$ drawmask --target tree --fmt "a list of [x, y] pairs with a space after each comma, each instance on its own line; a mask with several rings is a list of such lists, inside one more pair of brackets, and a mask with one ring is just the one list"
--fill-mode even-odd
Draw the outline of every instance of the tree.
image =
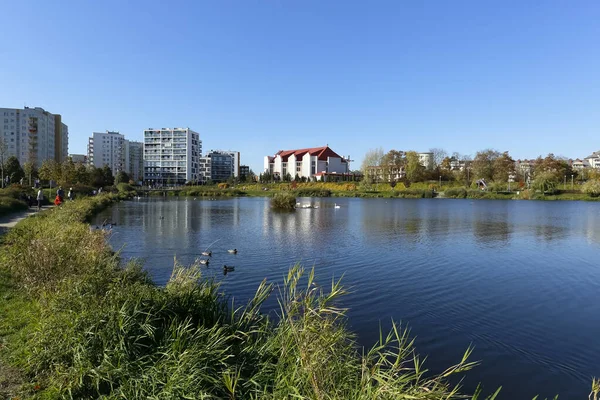
[[71, 158], [70, 158], [62, 163], [61, 170], [61, 184], [65, 185], [76, 182], [76, 167], [74, 163]]
[[493, 170], [493, 180], [496, 182], [508, 182], [509, 177], [514, 171], [514, 165], [515, 161], [511, 158], [508, 152], [504, 152], [503, 154], [498, 157], [492, 162]]
[[361, 166], [361, 170], [365, 176], [369, 175], [367, 173], [368, 167], [375, 166], [379, 166], [381, 165], [384, 154], [383, 148], [379, 147], [380, 148], [372, 149], [368, 150], [364, 157]]
[[53, 181], [57, 182], [61, 177], [61, 165], [53, 160], [45, 160], [42, 164], [39, 171], [39, 175], [41, 179], [49, 181]]
[[74, 181], [79, 184], [85, 185], [89, 185], [91, 183], [90, 178], [90, 174], [88, 170], [85, 165], [81, 164], [80, 164], [76, 166], [75, 171], [75, 177]]
[[114, 179], [111, 168], [107, 165], [103, 165], [105, 166], [100, 170], [102, 170], [102, 174], [104, 179], [103, 186], [112, 186], [114, 183]]
[[548, 173], [552, 175], [555, 181], [561, 182], [565, 176], [573, 173], [570, 165], [564, 160], [558, 158], [554, 156], [554, 154], [550, 153], [544, 158], [538, 157], [535, 163], [534, 170], [534, 176], [536, 179], [543, 174]]
[[5, 175], [10, 178], [10, 182], [15, 183], [20, 181], [25, 175], [17, 157], [13, 156], [9, 156], [4, 165]]
[[405, 153], [406, 159], [406, 165], [405, 169], [406, 173], [406, 179], [411, 182], [417, 182], [422, 180], [423, 175], [425, 168], [420, 162], [419, 155], [414, 151], [409, 151]]
[[32, 184], [32, 180], [35, 173], [35, 167], [33, 163], [28, 161], [23, 164], [23, 170], [26, 178], [28, 178], [29, 184], [30, 187]]
[[440, 168], [444, 159], [446, 159], [448, 155], [446, 151], [444, 149], [438, 148], [431, 148], [430, 147], [429, 152], [433, 153], [433, 160], [434, 168]]
[[549, 172], [540, 172], [535, 174], [535, 178], [533, 183], [535, 188], [539, 190], [543, 193], [553, 191], [556, 186], [557, 186], [559, 181], [553, 173]]
[[479, 179], [484, 179], [489, 181], [493, 180], [494, 176], [494, 161], [500, 156], [499, 152], [491, 149], [487, 149], [477, 153], [474, 159], [471, 164], [471, 171], [474, 178]]
[[128, 174], [127, 173], [123, 171], [119, 171], [114, 179], [114, 184], [117, 185], [120, 183], [129, 183], [130, 178]]
[[3, 188], [5, 184], [5, 175], [4, 166], [6, 159], [8, 156], [8, 146], [4, 138], [0, 138], [0, 165], [2, 182], [1, 183], [1, 187]]

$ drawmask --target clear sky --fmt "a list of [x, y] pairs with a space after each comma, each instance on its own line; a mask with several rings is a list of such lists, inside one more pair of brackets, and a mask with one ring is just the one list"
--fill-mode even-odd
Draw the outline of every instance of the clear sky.
[[143, 128], [187, 126], [199, 132], [205, 148], [240, 150], [242, 163], [250, 165], [257, 174], [262, 170], [263, 156], [284, 149], [329, 145], [338, 153], [351, 156], [357, 169], [367, 149], [377, 147], [424, 151], [435, 146], [469, 155], [488, 147], [510, 152], [517, 159], [551, 153], [576, 158], [600, 149], [600, 0], [441, 1], [252, 0], [228, 1], [60, 1], [30, 0], [1, 2], [0, 9], [0, 107], [40, 106], [51, 112], [60, 113], [70, 129], [69, 152], [85, 154], [87, 139], [93, 131], [117, 130], [134, 140], [141, 140]]

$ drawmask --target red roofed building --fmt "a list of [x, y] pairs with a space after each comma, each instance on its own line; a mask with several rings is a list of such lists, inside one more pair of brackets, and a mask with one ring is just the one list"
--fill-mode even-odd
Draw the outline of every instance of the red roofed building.
[[281, 150], [273, 156], [266, 156], [264, 160], [264, 170], [269, 173], [282, 179], [289, 173], [292, 179], [299, 177], [322, 179], [322, 177], [332, 174], [349, 174], [349, 165], [347, 160], [340, 156], [327, 146], [322, 147], [310, 148], [291, 150]]

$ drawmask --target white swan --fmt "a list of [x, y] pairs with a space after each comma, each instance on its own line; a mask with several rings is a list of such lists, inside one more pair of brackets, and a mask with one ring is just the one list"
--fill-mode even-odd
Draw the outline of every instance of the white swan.
[[334, 207], [335, 209], [339, 209], [340, 207], [341, 206], [336, 204], [338, 203], [334, 203]]

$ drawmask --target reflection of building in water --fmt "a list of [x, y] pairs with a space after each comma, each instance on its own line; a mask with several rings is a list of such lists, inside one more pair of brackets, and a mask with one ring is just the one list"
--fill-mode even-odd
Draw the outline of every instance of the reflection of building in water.
[[191, 246], [190, 223], [191, 219], [189, 214], [190, 208], [185, 200], [180, 201], [176, 200], [162, 201], [158, 200], [154, 201], [143, 202], [143, 217], [142, 224], [145, 236], [163, 247], [172, 247]]

